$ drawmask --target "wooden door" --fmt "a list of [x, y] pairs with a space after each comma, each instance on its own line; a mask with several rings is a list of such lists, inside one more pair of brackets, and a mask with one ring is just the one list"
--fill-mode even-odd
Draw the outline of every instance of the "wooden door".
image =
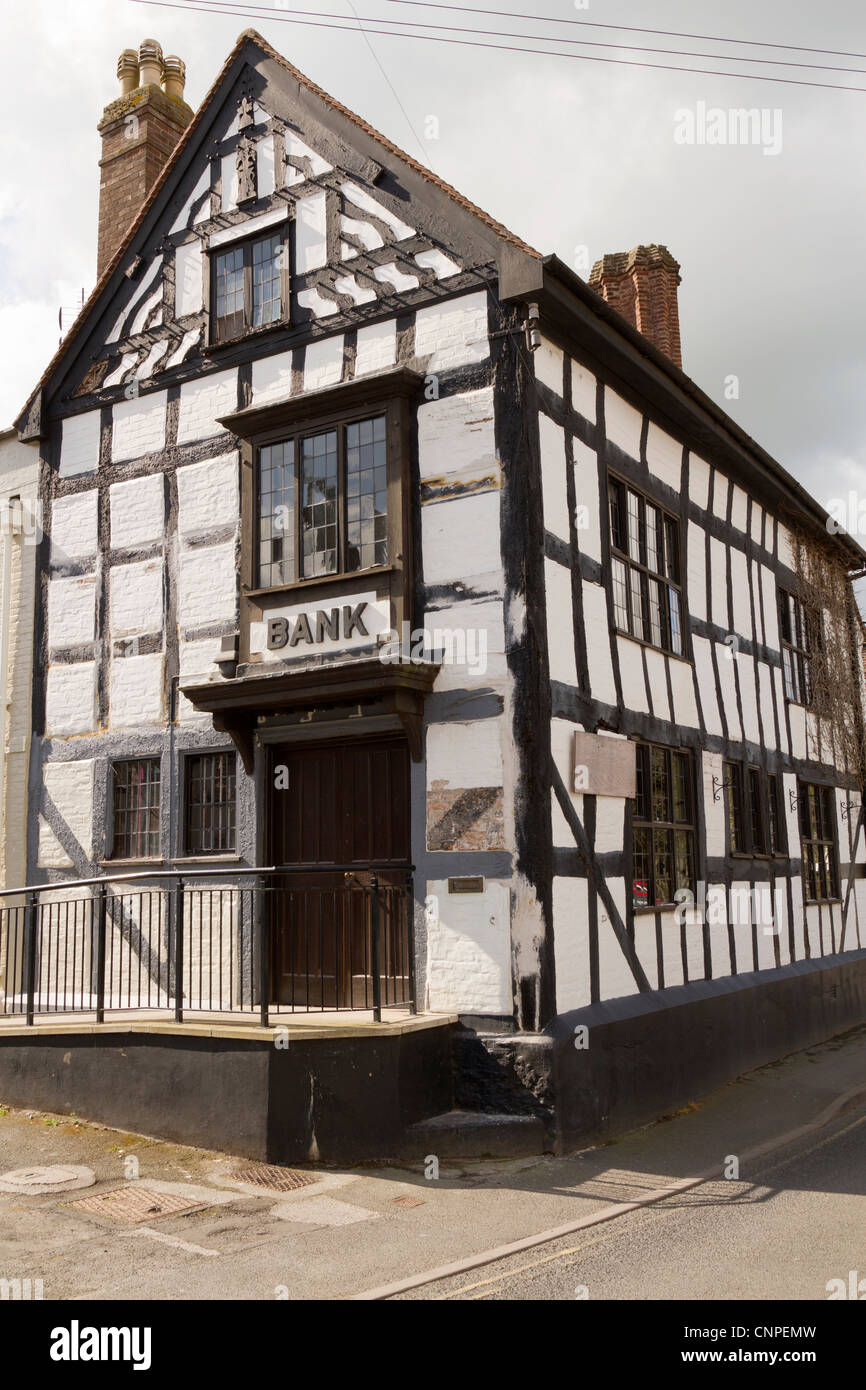
[[[270, 762], [269, 863], [310, 866], [303, 872], [278, 877], [272, 896], [272, 969], [276, 1001], [302, 1007], [330, 1009], [367, 1006], [371, 1001], [369, 865], [395, 865], [395, 871], [377, 870], [382, 884], [403, 883], [406, 875], [396, 868], [410, 863], [409, 792], [409, 761], [407, 745], [398, 739], [389, 740], [272, 747]], [[356, 866], [348, 882], [343, 871], [328, 867], [339, 864]]]

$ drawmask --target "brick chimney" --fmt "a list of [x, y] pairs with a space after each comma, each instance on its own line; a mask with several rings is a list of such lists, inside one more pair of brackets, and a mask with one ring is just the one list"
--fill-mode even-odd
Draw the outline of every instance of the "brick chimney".
[[590, 286], [681, 369], [682, 363], [678, 311], [677, 288], [681, 281], [679, 264], [664, 245], [637, 246], [629, 252], [607, 254], [593, 266], [589, 279]]
[[99, 278], [121, 243], [192, 117], [192, 109], [184, 102], [185, 64], [176, 56], [164, 57], [159, 43], [148, 38], [136, 50], [124, 50], [116, 65], [121, 95], [106, 107], [98, 127], [102, 140], [97, 272]]

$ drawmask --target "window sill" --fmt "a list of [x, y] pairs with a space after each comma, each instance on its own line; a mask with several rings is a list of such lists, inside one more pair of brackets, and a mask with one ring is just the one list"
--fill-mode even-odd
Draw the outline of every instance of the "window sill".
[[173, 864], [186, 866], [214, 864], [240, 864], [244, 862], [242, 855], [227, 853], [214, 853], [179, 857], [174, 860]]
[[270, 334], [296, 326], [287, 317], [266, 325], [247, 329], [241, 334], [231, 338], [206, 342], [204, 349], [208, 356], [218, 354], [224, 350], [235, 348], [247, 343], [265, 338]]
[[254, 599], [292, 593], [297, 590], [307, 590], [311, 588], [329, 586], [337, 582], [343, 583], [348, 581], [392, 573], [398, 568], [392, 564], [387, 564], [364, 569], [312, 577], [299, 580], [290, 585], [276, 586], [261, 588], [248, 588], [242, 585], [242, 591], [247, 598]]
[[614, 628], [615, 635], [642, 647], [646, 648], [672, 660], [680, 661], [692, 668], [694, 664], [692, 657], [666, 650], [644, 639], [637, 638], [630, 633], [618, 628]]
[[114, 869], [119, 870], [134, 869], [142, 866], [147, 867], [165, 866], [167, 861], [161, 856], [154, 857], [104, 859], [99, 861], [100, 868], [109, 870]]

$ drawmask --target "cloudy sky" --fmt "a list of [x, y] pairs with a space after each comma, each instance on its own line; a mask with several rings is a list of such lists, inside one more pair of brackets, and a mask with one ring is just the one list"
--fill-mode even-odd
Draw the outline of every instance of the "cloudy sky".
[[[653, 241], [665, 243], [683, 265], [680, 303], [684, 369], [825, 504], [866, 484], [866, 341], [862, 255], [866, 205], [866, 34], [860, 0], [828, 0], [820, 8], [800, 0], [558, 0], [475, 0], [476, 6], [507, 11], [511, 18], [373, 0], [261, 0], [259, 7], [217, 3], [147, 4], [134, 0], [29, 0], [3, 9], [0, 30], [6, 60], [0, 94], [0, 426], [12, 421], [56, 345], [58, 308], [94, 284], [99, 170], [98, 118], [117, 90], [115, 71], [118, 52], [152, 36], [188, 63], [187, 98], [196, 107], [242, 28], [255, 27], [304, 72], [544, 253], [555, 252], [579, 271], [602, 254]], [[715, 69], [708, 75], [439, 43], [289, 23], [289, 8], [325, 11], [339, 23], [353, 23], [353, 8], [371, 29], [386, 19], [539, 34], [548, 48], [648, 63]], [[684, 110], [695, 112], [713, 108], [765, 108], [772, 155], [760, 144], [683, 144], [674, 138]], [[735, 55], [730, 61], [568, 45], [573, 39]], [[575, 21], [681, 31], [729, 40], [722, 43], [576, 26]], [[731, 45], [732, 38], [865, 54], [861, 59]], [[744, 55], [858, 70], [854, 74], [745, 63]], [[769, 75], [861, 87], [864, 94], [774, 83]], [[761, 81], [714, 74], [718, 69], [761, 74]], [[726, 378], [738, 378], [739, 399], [725, 399]], [[515, 17], [523, 10], [558, 22], [536, 23]], [[531, 47], [521, 38], [498, 42]]]

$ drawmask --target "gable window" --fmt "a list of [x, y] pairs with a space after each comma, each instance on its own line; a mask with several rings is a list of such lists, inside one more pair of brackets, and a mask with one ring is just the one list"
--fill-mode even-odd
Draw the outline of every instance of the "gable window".
[[811, 657], [819, 649], [820, 629], [817, 612], [788, 592], [780, 590], [780, 625], [785, 693], [788, 700], [808, 706], [812, 701]]
[[258, 448], [258, 532], [254, 584], [260, 588], [277, 587], [316, 577], [364, 570], [389, 563], [388, 524], [388, 455], [385, 413], [335, 424], [333, 428], [293, 436]]
[[653, 744], [639, 743], [636, 748], [637, 778], [633, 823], [632, 901], [635, 908], [674, 904], [676, 890], [686, 888], [694, 891], [695, 836], [694, 821], [693, 769], [690, 752]]
[[284, 233], [278, 232], [212, 252], [213, 301], [212, 305], [213, 327], [212, 338], [214, 342], [229, 341], [252, 329], [265, 327], [284, 319], [287, 296], [284, 272], [286, 243]]
[[201, 855], [232, 851], [235, 847], [236, 815], [236, 755], [231, 751], [188, 756], [185, 761], [185, 799], [186, 821], [185, 851], [189, 855]]
[[154, 758], [116, 762], [112, 764], [112, 808], [113, 812], [111, 858], [124, 860], [159, 857], [160, 850], [160, 760]]
[[624, 633], [676, 655], [683, 655], [683, 612], [680, 569], [679, 520], [622, 481], [611, 477], [609, 484], [609, 502], [613, 601], [615, 627]]
[[801, 832], [805, 895], [807, 901], [819, 901], [839, 898], [836, 846], [834, 792], [830, 786], [800, 783], [798, 802]]

